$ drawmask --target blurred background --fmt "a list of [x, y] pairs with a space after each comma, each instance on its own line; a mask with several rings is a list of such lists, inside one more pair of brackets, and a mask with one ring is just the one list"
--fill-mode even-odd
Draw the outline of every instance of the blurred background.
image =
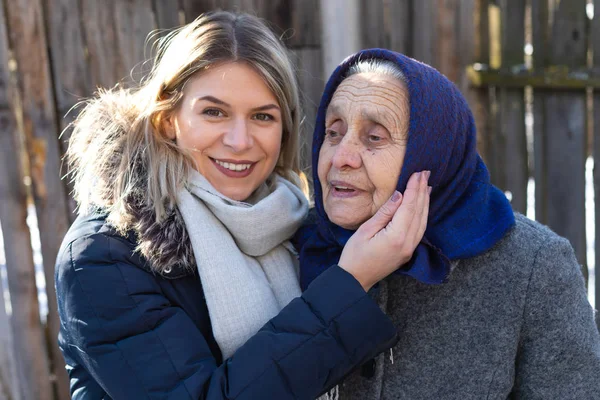
[[583, 270], [592, 306], [600, 296], [600, 278], [593, 272], [600, 253], [595, 251], [600, 202], [593, 201], [600, 188], [600, 172], [594, 170], [594, 159], [600, 159], [600, 18], [594, 18], [594, 0], [157, 0], [0, 0], [0, 400], [69, 399], [68, 380], [56, 341], [59, 324], [53, 283], [54, 261], [62, 239], [75, 215], [68, 182], [60, 179], [65, 173], [62, 158], [70, 132], [66, 128], [78, 111], [69, 111], [76, 103], [92, 95], [97, 88], [136, 82], [148, 69], [152, 41], [174, 27], [190, 21], [205, 11], [223, 9], [248, 12], [264, 18], [289, 48], [295, 62], [306, 116], [302, 132], [302, 164], [310, 177], [310, 148], [314, 116], [326, 78], [345, 57], [361, 48], [382, 47], [401, 52], [434, 66], [457, 84], [472, 106], [478, 128], [478, 148], [490, 169], [493, 182], [505, 192], [514, 209], [545, 224], [571, 241]]

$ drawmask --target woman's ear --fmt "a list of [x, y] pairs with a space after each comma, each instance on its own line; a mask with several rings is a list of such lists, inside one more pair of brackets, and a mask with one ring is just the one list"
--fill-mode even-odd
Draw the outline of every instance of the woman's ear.
[[158, 123], [160, 124], [167, 138], [174, 141], [176, 138], [176, 123], [174, 119], [173, 114], [163, 114], [159, 119]]

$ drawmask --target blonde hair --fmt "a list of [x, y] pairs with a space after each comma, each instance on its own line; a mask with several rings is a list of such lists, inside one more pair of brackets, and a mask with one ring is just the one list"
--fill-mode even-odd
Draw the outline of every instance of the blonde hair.
[[136, 87], [125, 89], [118, 86], [110, 90], [101, 90], [85, 107], [74, 122], [67, 155], [70, 174], [74, 182], [74, 195], [81, 213], [96, 205], [109, 212], [108, 221], [121, 231], [128, 230], [135, 221], [135, 207], [144, 204], [153, 207], [157, 222], [163, 221], [176, 202], [176, 196], [193, 164], [192, 158], [167, 137], [163, 121], [177, 109], [181, 102], [185, 85], [191, 77], [214, 65], [230, 62], [244, 62], [254, 68], [262, 77], [279, 102], [282, 114], [283, 133], [280, 156], [274, 171], [301, 187], [299, 165], [298, 136], [301, 114], [298, 88], [293, 66], [284, 45], [260, 19], [250, 15], [219, 11], [201, 15], [194, 21], [171, 32], [155, 44], [156, 53], [151, 71]]

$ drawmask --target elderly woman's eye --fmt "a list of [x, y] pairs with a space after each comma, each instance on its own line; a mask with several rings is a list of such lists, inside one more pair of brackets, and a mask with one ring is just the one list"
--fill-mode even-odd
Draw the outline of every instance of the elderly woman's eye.
[[327, 129], [326, 132], [326, 136], [331, 139], [333, 139], [339, 137], [339, 133], [333, 130], [329, 129]]
[[375, 135], [369, 135], [369, 141], [375, 143], [381, 142], [383, 139], [382, 137]]

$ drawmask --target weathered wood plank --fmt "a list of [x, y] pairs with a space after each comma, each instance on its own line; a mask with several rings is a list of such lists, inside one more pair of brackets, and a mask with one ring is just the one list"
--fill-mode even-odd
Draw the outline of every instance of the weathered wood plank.
[[[91, 95], [94, 89], [91, 82], [90, 69], [86, 55], [85, 44], [81, 21], [81, 11], [77, 0], [45, 0], [45, 14], [49, 48], [49, 54], [52, 65], [55, 104], [59, 129], [63, 132], [59, 140], [61, 159], [67, 150], [71, 130], [68, 126], [76, 116], [75, 110], [69, 112], [79, 101]], [[69, 379], [65, 368], [64, 359], [58, 346], [58, 334], [60, 326], [56, 303], [56, 297], [54, 287], [54, 262], [60, 241], [49, 244], [51, 253], [44, 255], [47, 287], [48, 309], [49, 313], [47, 319], [48, 328], [52, 371], [55, 377], [56, 390], [59, 398], [69, 398]], [[76, 217], [76, 203], [70, 195], [67, 200], [69, 224], [73, 222]], [[73, 189], [72, 185], [68, 180], [63, 180], [67, 193], [71, 193]], [[65, 176], [67, 172], [65, 161], [59, 172], [61, 177]], [[54, 232], [44, 232], [45, 236], [54, 234]], [[56, 238], [62, 241], [62, 236]]]
[[[16, 153], [14, 140], [17, 133], [17, 127], [10, 101], [14, 96], [10, 81], [8, 36], [6, 28], [7, 21], [4, 12], [4, 0], [0, 0], [0, 151]], [[6, 310], [6, 305], [4, 301], [4, 291], [9, 289], [4, 287], [2, 280], [0, 280], [0, 399], [9, 400], [22, 399], [20, 384], [18, 380], [16, 360], [14, 354], [14, 348], [11, 329], [12, 325]], [[4, 214], [13, 212], [14, 208], [19, 206], [12, 194], [10, 198], [4, 198], [12, 193], [7, 189], [12, 186], [14, 179], [9, 173], [5, 165], [0, 172], [0, 224], [3, 230], [3, 250], [5, 246], [4, 236], [13, 234], [7, 222], [3, 222]], [[19, 191], [14, 194], [19, 195]]]
[[[503, 190], [508, 191], [512, 194], [511, 202], [513, 209], [522, 213], [526, 212], [527, 202], [528, 160], [525, 127], [525, 112], [524, 89], [517, 89], [499, 88], [498, 93], [498, 113], [496, 133], [493, 144], [494, 152], [494, 170], [495, 184]], [[502, 67], [507, 68], [524, 65], [525, 25], [525, 3], [505, 0], [500, 2], [501, 22], [501, 51]]]
[[312, 186], [311, 154], [313, 133], [315, 125], [317, 110], [324, 87], [325, 83], [321, 77], [322, 69], [322, 57], [320, 49], [298, 49], [293, 51], [296, 57], [297, 73], [301, 94], [302, 108], [305, 116], [301, 126], [300, 135], [300, 161], [302, 169]]
[[203, 13], [214, 10], [219, 9], [229, 9], [229, 3], [232, 1], [222, 0], [183, 0], [182, 7], [184, 12], [185, 18], [185, 22], [188, 23], [192, 21], [196, 18]]
[[361, 48], [373, 48], [377, 47], [382, 48], [390, 48], [390, 36], [385, 23], [385, 5], [383, 0], [360, 0], [361, 14], [361, 21], [362, 25], [361, 34]]
[[[76, 116], [76, 111], [69, 112], [77, 103], [92, 93], [94, 89], [91, 83], [90, 68], [86, 58], [86, 51], [82, 28], [79, 2], [75, 0], [44, 0], [44, 6], [50, 57], [52, 64], [53, 78], [57, 117], [62, 134], [60, 138], [61, 156], [66, 152], [71, 131], [68, 126]], [[76, 202], [69, 196], [68, 202], [70, 223], [74, 221], [75, 217]], [[63, 163], [60, 173], [64, 177], [67, 172], [66, 163]], [[69, 182], [65, 181], [67, 192], [71, 193], [73, 189]]]
[[117, 57], [121, 59], [123, 69], [117, 73], [122, 76], [126, 76], [129, 83], [135, 82], [139, 82], [143, 76], [149, 72], [151, 66], [150, 63], [143, 63], [146, 59], [151, 57], [150, 46], [146, 46], [146, 39], [149, 33], [156, 29], [153, 9], [151, 0], [128, 0], [128, 1], [116, 1], [114, 12], [117, 42]]
[[[593, 147], [594, 169], [595, 207], [595, 303], [595, 308], [600, 310], [600, 89], [594, 92], [593, 104], [594, 108], [593, 113], [594, 117], [593, 124], [594, 149]], [[595, 17], [592, 21], [591, 32], [591, 47], [593, 51], [593, 66], [600, 70], [600, 5], [596, 3]], [[596, 320], [600, 330], [600, 317], [596, 316]]]
[[[29, 167], [40, 235], [49, 308], [54, 330], [53, 335], [57, 333], [56, 300], [53, 288], [54, 264], [59, 247], [69, 224], [67, 198], [64, 187], [60, 179], [60, 149], [58, 137], [59, 132], [54, 103], [53, 87], [48, 56], [41, 0], [17, 0], [11, 2], [11, 7], [6, 8], [10, 38], [13, 48], [18, 68], [18, 87], [21, 98], [23, 130], [29, 161]], [[8, 235], [9, 242], [5, 246], [7, 255], [14, 263], [8, 267], [10, 290], [16, 297], [13, 303], [13, 318], [15, 327], [28, 330], [27, 334], [17, 331], [14, 336], [16, 354], [20, 356], [20, 373], [28, 376], [22, 389], [27, 399], [52, 399], [52, 391], [49, 379], [48, 362], [43, 334], [40, 328], [37, 293], [32, 257], [31, 243], [28, 239], [20, 249], [24, 254], [8, 256], [17, 248], [14, 242], [16, 236]], [[11, 215], [5, 215], [9, 225], [21, 241], [29, 232], [25, 224], [26, 207], [25, 188], [20, 188], [24, 172], [14, 168], [11, 185], [19, 197], [11, 200], [19, 202]], [[5, 168], [7, 172], [21, 161], [13, 145], [9, 155], [3, 158], [12, 160]]]
[[[2, 279], [0, 279], [0, 400], [9, 400], [17, 397], [15, 390], [17, 383], [13, 352], [12, 336], [10, 328], [10, 320], [7, 314], [3, 295], [4, 289]], [[2, 125], [3, 116], [0, 116], [0, 128]], [[15, 130], [14, 124], [12, 127], [6, 127]], [[3, 113], [0, 110], [0, 115]]]
[[[543, 166], [547, 184], [542, 195], [546, 200], [544, 213], [547, 217], [546, 223], [560, 235], [569, 239], [575, 250], [576, 256], [585, 269], [586, 260], [585, 219], [585, 170], [586, 148], [586, 92], [565, 92], [545, 94], [544, 112], [545, 162]], [[548, 50], [548, 61], [553, 65], [565, 65], [570, 68], [585, 68], [587, 55], [587, 41], [585, 37], [587, 18], [585, 9], [587, 0], [561, 1], [552, 14], [551, 46]]]
[[280, 36], [285, 44], [290, 48], [297, 48], [318, 47], [320, 44], [320, 37], [321, 29], [319, 16], [320, 14], [320, 7], [319, 0], [254, 0], [252, 4], [244, 5], [239, 10], [254, 13], [260, 17], [266, 19], [276, 34]]
[[154, 10], [156, 22], [158, 29], [163, 30], [169, 30], [176, 27], [181, 25], [184, 21], [181, 20], [182, 12], [179, 1], [167, 0], [153, 0]]
[[431, 22], [437, 20], [437, 14], [438, 0], [420, 0], [412, 2], [412, 48], [411, 55], [416, 59], [437, 68], [439, 66], [437, 56], [437, 47], [438, 31], [436, 26]]
[[[546, 163], [545, 126], [545, 92], [541, 90], [533, 90], [533, 125], [534, 155], [533, 172], [535, 184], [535, 212], [536, 220], [541, 221], [547, 221], [548, 217], [546, 211], [548, 208], [548, 201], [544, 195], [547, 189], [547, 176], [544, 172]], [[533, 66], [535, 70], [541, 71], [548, 65], [548, 61], [547, 57], [549, 45], [549, 9], [547, 0], [531, 0], [533, 55]]]
[[320, 0], [320, 15], [322, 34], [323, 76], [328, 77], [341, 61], [342, 61], [349, 55], [359, 50], [361, 46], [359, 4], [359, 0]]
[[86, 41], [92, 84], [96, 87], [110, 88], [125, 77], [119, 72], [124, 70], [123, 64], [114, 48], [117, 41], [117, 35], [114, 16], [115, 2], [118, 0], [107, 0], [103, 2], [99, 2], [95, 0], [80, 0], [81, 4], [82, 24]]
[[459, 25], [458, 21], [460, 4], [460, 0], [443, 0], [438, 3], [437, 11], [434, 15], [436, 19], [429, 24], [438, 26], [435, 38], [435, 57], [437, 69], [448, 77], [452, 81], [457, 83], [465, 66], [461, 65], [462, 61], [460, 57], [459, 49], [461, 44], [459, 41]]
[[[491, 162], [491, 158], [488, 147], [491, 136], [490, 105], [489, 88], [484, 89], [470, 88], [466, 92], [468, 101], [473, 112], [474, 117], [477, 129], [477, 148], [484, 161], [489, 165]], [[475, 62], [487, 65], [490, 61], [489, 34], [489, 15], [488, 10], [489, 4], [489, 0], [474, 0], [473, 9], [473, 57]]]
[[393, 0], [386, 3], [386, 12], [384, 16], [385, 25], [389, 31], [389, 45], [391, 50], [409, 55], [412, 55], [411, 30], [411, 22], [412, 20], [410, 10], [411, 0]]

